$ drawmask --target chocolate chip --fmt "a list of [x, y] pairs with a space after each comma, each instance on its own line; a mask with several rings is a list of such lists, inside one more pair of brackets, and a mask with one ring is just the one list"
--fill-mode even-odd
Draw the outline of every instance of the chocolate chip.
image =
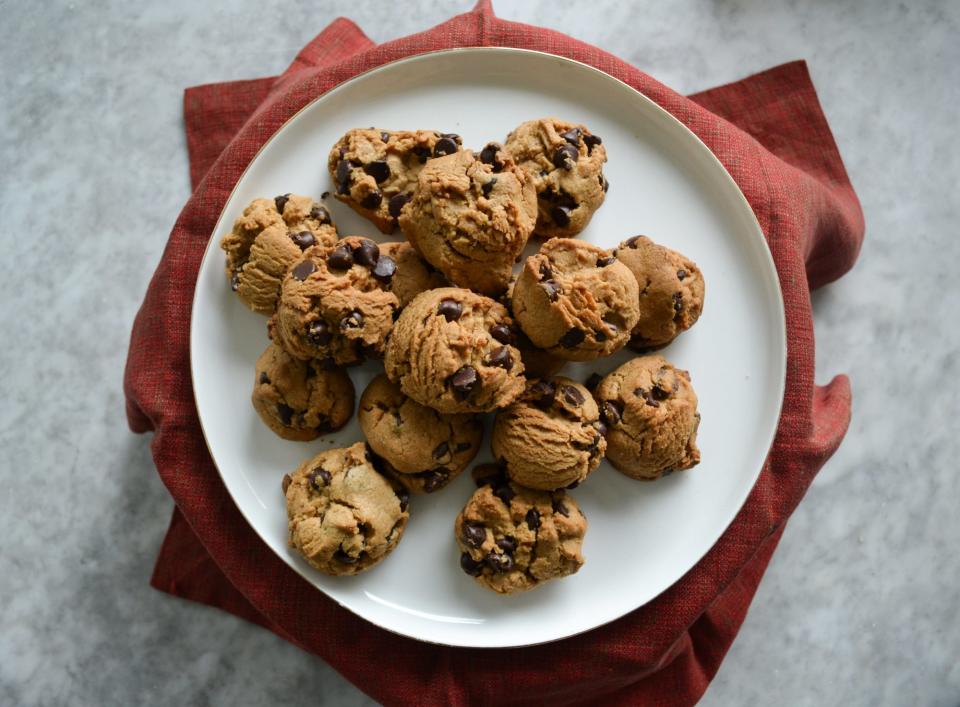
[[642, 236], [633, 236], [623, 243], [623, 247], [636, 248], [638, 242]]
[[675, 312], [679, 312], [683, 310], [682, 293], [677, 292], [672, 295], [673, 303], [673, 308]]
[[482, 571], [482, 563], [476, 561], [467, 553], [465, 552], [461, 554], [460, 561], [460, 565], [463, 571], [469, 575], [475, 577], [480, 575]]
[[560, 227], [565, 227], [569, 226], [571, 209], [565, 206], [555, 205], [550, 208], [550, 214], [551, 218], [556, 225]]
[[381, 131], [380, 133], [380, 137], [382, 142], [387, 143], [389, 142], [390, 135], [389, 133], [385, 131]]
[[334, 554], [334, 559], [343, 564], [351, 565], [356, 563], [359, 558], [350, 556], [341, 549], [338, 549]]
[[465, 523], [463, 527], [463, 538], [465, 543], [470, 546], [476, 548], [481, 547], [486, 538], [486, 528], [480, 524], [470, 523]]
[[494, 142], [490, 142], [480, 151], [480, 161], [484, 163], [492, 166], [495, 173], [500, 172], [503, 168], [503, 164], [499, 159], [497, 153], [502, 149], [500, 144]]
[[345, 244], [336, 247], [328, 258], [328, 264], [330, 268], [337, 270], [346, 270], [352, 267], [354, 261], [353, 254], [349, 246]]
[[608, 256], [606, 257], [602, 257], [597, 259], [596, 266], [602, 268], [606, 267], [615, 262], [616, 258], [612, 256]]
[[293, 240], [294, 244], [298, 246], [302, 251], [316, 244], [316, 240], [313, 234], [309, 231], [302, 231], [297, 233], [291, 232], [288, 233], [289, 237]]
[[512, 556], [516, 550], [516, 543], [514, 539], [507, 537], [505, 537], [496, 541], [497, 547], [501, 549], [505, 553]]
[[461, 142], [461, 138], [459, 134], [453, 133], [440, 133], [441, 137], [449, 138], [455, 141], [459, 145]]
[[363, 325], [363, 316], [359, 311], [355, 310], [342, 317], [339, 326], [342, 331], [349, 329], [361, 328]]
[[274, 200], [277, 211], [281, 214], [283, 214], [284, 208], [289, 199], [290, 195], [288, 192], [287, 194], [276, 196]]
[[481, 192], [484, 197], [489, 197], [492, 190], [497, 181], [496, 177], [492, 177], [490, 180], [481, 186]]
[[320, 489], [325, 485], [329, 485], [332, 480], [332, 473], [321, 467], [320, 467], [312, 471], [309, 478], [310, 482], [315, 488]]
[[431, 154], [430, 150], [425, 146], [417, 146], [412, 149], [413, 154], [416, 155], [420, 164], [424, 164], [429, 158]]
[[456, 300], [448, 299], [444, 299], [438, 304], [437, 314], [445, 317], [446, 321], [450, 322], [458, 320], [462, 313], [462, 304]]
[[328, 210], [324, 206], [316, 204], [312, 207], [310, 213], [310, 217], [318, 221], [322, 225], [331, 223], [332, 219]]
[[553, 276], [552, 269], [549, 264], [550, 263], [544, 261], [539, 264], [539, 274], [541, 280], [550, 280]]
[[566, 132], [561, 134], [562, 138], [576, 148], [579, 144], [581, 136], [581, 130], [576, 127]]
[[377, 263], [372, 272], [372, 273], [377, 280], [384, 283], [389, 282], [395, 274], [397, 267], [396, 261], [388, 256], [384, 255], [379, 257]]
[[355, 262], [370, 268], [374, 267], [379, 260], [380, 250], [377, 244], [371, 240], [365, 239], [353, 250], [353, 257]]
[[594, 425], [596, 430], [598, 431], [600, 435], [605, 437], [608, 431], [606, 426], [602, 421], [597, 421]]
[[277, 403], [277, 411], [281, 421], [286, 426], [290, 426], [294, 412], [293, 409], [284, 403]]
[[668, 399], [670, 396], [672, 391], [664, 387], [658, 381], [651, 390], [650, 394], [655, 400], [662, 401]]
[[679, 269], [676, 274], [678, 279], [682, 281], [686, 278], [688, 273], [683, 269]]
[[425, 472], [422, 474], [424, 481], [424, 492], [431, 493], [443, 487], [449, 479], [449, 472], [441, 469]]
[[455, 452], [458, 453], [465, 451], [471, 448], [471, 443], [467, 442], [461, 442], [456, 444], [455, 448]]
[[297, 264], [292, 270], [292, 276], [298, 280], [303, 281], [311, 274], [316, 271], [316, 265], [312, 260], [308, 259]]
[[230, 283], [232, 291], [236, 292], [239, 287], [239, 271], [235, 271], [231, 276]]
[[373, 177], [378, 184], [381, 183], [389, 178], [391, 173], [390, 168], [386, 161], [376, 161], [363, 165], [363, 169], [365, 173]]
[[433, 458], [439, 460], [445, 457], [449, 454], [450, 450], [448, 442], [444, 441], [439, 444], [433, 451], [432, 454]]
[[596, 342], [600, 343], [604, 342], [607, 338], [606, 332], [599, 330], [594, 330], [594, 338]]
[[578, 388], [570, 385], [562, 385], [560, 390], [565, 400], [570, 404], [576, 406], [582, 405], [585, 400], [585, 398]]
[[514, 340], [514, 334], [510, 327], [504, 324], [497, 324], [491, 328], [490, 332], [493, 338], [503, 344], [512, 344]]
[[539, 511], [535, 508], [530, 508], [525, 515], [525, 521], [531, 531], [540, 528], [540, 516]]
[[342, 159], [347, 153], [347, 148], [343, 146], [342, 146], [338, 148], [338, 153], [340, 158]]
[[651, 391], [643, 388], [638, 388], [633, 391], [633, 394], [637, 397], [645, 400], [646, 404], [652, 407], [659, 407], [659, 402], [652, 397]]
[[401, 513], [407, 509], [409, 502], [410, 494], [408, 490], [404, 488], [395, 490], [399, 502]]
[[583, 140], [588, 149], [588, 154], [592, 153], [593, 147], [602, 143], [602, 139], [598, 136], [589, 134], [583, 134]]
[[464, 400], [480, 385], [480, 381], [477, 375], [477, 371], [470, 364], [462, 367], [450, 377], [449, 382], [455, 396], [459, 400]]
[[513, 559], [508, 555], [499, 555], [501, 554], [490, 553], [486, 558], [486, 564], [496, 573], [502, 573], [510, 571], [513, 567]]
[[619, 329], [615, 323], [610, 321], [606, 319], [602, 319], [603, 323], [606, 325], [608, 334], [613, 337], [617, 336]]
[[603, 193], [607, 193], [609, 189], [609, 182], [604, 175], [600, 175], [599, 179]]
[[548, 280], [540, 283], [540, 287], [544, 290], [550, 302], [557, 302], [560, 293], [562, 293], [562, 288], [555, 280]]
[[270, 383], [270, 379], [267, 373], [265, 372], [261, 372], [259, 376], [259, 383], [262, 384], [268, 384]]
[[377, 208], [381, 204], [383, 197], [382, 193], [378, 190], [376, 190], [369, 193], [361, 200], [360, 205], [361, 207], [372, 210]]
[[321, 195], [321, 199], [326, 199], [329, 197], [330, 193], [329, 191], [324, 191]]
[[323, 319], [312, 322], [308, 327], [306, 337], [307, 341], [314, 346], [321, 347], [328, 345], [331, 341], [333, 337], [326, 322]]
[[593, 392], [602, 380], [602, 376], [595, 372], [586, 379], [585, 386], [589, 391]]
[[563, 488], [570, 490], [574, 489], [578, 487], [580, 483], [579, 481], [576, 481], [572, 482]]
[[554, 500], [552, 505], [554, 512], [569, 518], [569, 512], [567, 508], [563, 502], [558, 500]]
[[412, 195], [408, 193], [400, 193], [391, 198], [388, 203], [388, 213], [394, 218], [398, 218], [403, 207], [406, 203], [412, 199]]
[[584, 331], [575, 327], [570, 329], [560, 338], [559, 343], [566, 348], [572, 348], [577, 346], [585, 341], [586, 335]]
[[289, 487], [292, 482], [292, 477], [288, 474], [284, 474], [282, 481], [282, 490], [285, 495]]
[[516, 493], [510, 485], [504, 480], [500, 480], [500, 483], [493, 488], [493, 495], [495, 496], [509, 506], [510, 502], [516, 495]]
[[353, 163], [348, 160], [341, 160], [338, 164], [335, 173], [335, 178], [337, 186], [337, 193], [343, 195], [349, 194], [351, 179], [351, 172], [353, 168]]
[[567, 170], [572, 169], [574, 163], [578, 160], [579, 154], [578, 150], [574, 145], [567, 144], [558, 148], [553, 155], [553, 162], [555, 166]]
[[538, 381], [531, 386], [529, 390], [529, 395], [533, 404], [539, 407], [547, 407], [553, 403], [556, 390], [554, 384], [549, 381]]
[[434, 147], [433, 154], [434, 157], [438, 157], [451, 154], [457, 152], [459, 146], [455, 140], [449, 137], [443, 137], [437, 141]]
[[623, 405], [618, 401], [605, 401], [601, 407], [601, 416], [606, 424], [610, 426], [616, 426], [621, 420], [623, 412]]
[[502, 346], [493, 351], [487, 360], [486, 365], [503, 368], [509, 371], [512, 367], [513, 362], [511, 354], [507, 346]]

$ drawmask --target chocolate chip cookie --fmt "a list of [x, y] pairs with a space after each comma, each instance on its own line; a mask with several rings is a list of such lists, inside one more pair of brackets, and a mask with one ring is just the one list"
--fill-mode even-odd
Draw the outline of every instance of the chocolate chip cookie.
[[226, 272], [232, 288], [251, 310], [269, 315], [274, 312], [282, 280], [290, 266], [302, 259], [305, 254], [329, 249], [337, 239], [337, 232], [329, 211], [309, 197], [290, 194], [283, 194], [272, 199], [255, 199], [235, 222], [232, 231], [223, 237], [220, 244], [226, 255]]
[[588, 523], [575, 501], [562, 490], [550, 492], [528, 489], [506, 479], [494, 465], [484, 465], [473, 470], [479, 486], [456, 519], [454, 528], [456, 540], [461, 551], [459, 567], [483, 586], [501, 594], [508, 594], [531, 589], [549, 580], [567, 576], [578, 571], [584, 561], [581, 550]]
[[638, 281], [639, 287], [639, 319], [633, 330], [630, 347], [642, 351], [661, 347], [671, 342], [675, 337], [695, 324], [702, 312], [705, 292], [705, 283], [701, 272], [695, 263], [678, 252], [657, 244], [645, 236], [636, 236], [621, 243], [614, 252], [618, 260], [628, 267]]
[[619, 470], [628, 476], [651, 481], [674, 471], [688, 469], [700, 462], [700, 453], [695, 442], [701, 415], [697, 412], [697, 397], [691, 385], [688, 372], [675, 368], [661, 355], [648, 355], [632, 359], [612, 372], [601, 381], [594, 392], [602, 418], [607, 428], [607, 445], [606, 458]]
[[607, 251], [580, 240], [555, 238], [545, 242], [538, 254], [528, 257], [514, 287], [512, 301], [513, 313], [523, 331], [534, 345], [566, 360], [584, 361], [610, 355], [625, 345], [639, 317], [638, 305], [639, 289], [636, 280], [628, 269]]
[[356, 364], [366, 357], [382, 358], [385, 340], [400, 302], [390, 288], [397, 266], [391, 257], [381, 254], [378, 244], [369, 239], [351, 236], [342, 239], [328, 252], [307, 257], [293, 266], [283, 283], [277, 309], [268, 326], [271, 338], [297, 359], [331, 358], [339, 365]]
[[306, 461], [293, 474], [283, 477], [283, 488], [286, 498], [290, 546], [298, 550], [311, 565], [322, 572], [333, 575], [353, 575], [368, 569], [382, 560], [394, 549], [401, 538], [408, 519], [406, 491], [397, 492], [388, 480], [379, 474], [367, 459], [365, 444], [359, 442], [348, 448], [327, 450]]
[[536, 235], [543, 238], [570, 237], [579, 233], [586, 227], [595, 212], [603, 203], [609, 185], [601, 170], [607, 158], [601, 138], [593, 134], [584, 126], [552, 118], [524, 122], [508, 135], [505, 149], [519, 165], [533, 176], [538, 199], [538, 211]]
[[398, 298], [400, 308], [405, 307], [418, 293], [431, 289], [449, 285], [441, 273], [425, 262], [408, 242], [389, 242], [379, 244], [380, 254], [390, 257], [396, 264], [396, 271], [391, 281], [391, 289]]
[[529, 383], [524, 394], [508, 407], [498, 412], [493, 426], [492, 449], [495, 458], [501, 463], [511, 480], [528, 488], [546, 490], [570, 488], [579, 484], [599, 465], [606, 448], [597, 404], [584, 386], [567, 378], [557, 377]]
[[379, 469], [414, 493], [430, 493], [440, 490], [463, 471], [479, 450], [483, 432], [482, 423], [476, 414], [444, 414], [416, 402], [403, 393], [398, 386], [381, 374], [372, 380], [361, 397], [358, 415], [359, 422], [370, 448], [379, 459], [374, 460]]
[[525, 381], [519, 352], [510, 342], [513, 336], [513, 323], [505, 307], [491, 299], [461, 288], [440, 288], [421, 293], [403, 310], [392, 331], [386, 348], [385, 367], [388, 377], [400, 386], [403, 392], [416, 401], [445, 413], [484, 412], [508, 405], [522, 393]]
[[453, 283], [493, 297], [506, 290], [516, 257], [521, 253], [534, 227], [536, 216], [536, 197], [531, 177], [521, 169], [503, 152], [477, 157], [468, 149], [448, 156], [430, 160], [420, 172], [412, 200], [401, 210], [399, 224], [407, 238], [428, 262], [443, 273]]
[[354, 401], [354, 389], [348, 374], [330, 361], [314, 359], [304, 361], [292, 357], [275, 344], [270, 344], [257, 361], [252, 401], [254, 406], [264, 423], [279, 436], [287, 440], [308, 441], [345, 426], [352, 414]]
[[390, 233], [396, 226], [400, 210], [409, 199], [417, 180], [417, 175], [429, 159], [454, 153], [460, 149], [461, 141], [459, 135], [426, 130], [410, 131], [389, 131], [372, 128], [350, 130], [333, 146], [328, 159], [328, 168], [335, 185], [336, 198], [348, 205], [358, 213], [373, 222], [383, 233]]

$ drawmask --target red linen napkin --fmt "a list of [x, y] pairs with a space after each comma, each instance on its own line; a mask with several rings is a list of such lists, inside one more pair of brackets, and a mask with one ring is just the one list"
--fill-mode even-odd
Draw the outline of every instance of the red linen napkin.
[[[184, 98], [194, 192], [177, 221], [133, 329], [125, 382], [129, 424], [135, 432], [155, 431], [152, 447], [157, 469], [177, 504], [151, 583], [160, 590], [220, 607], [260, 624], [327, 661], [369, 695], [387, 704], [567, 704], [578, 703], [688, 705], [701, 697], [738, 630], [785, 523], [824, 462], [838, 447], [850, 419], [850, 388], [842, 375], [823, 388], [814, 385], [814, 345], [809, 290], [838, 278], [854, 264], [863, 236], [862, 214], [802, 61], [686, 98], [608, 53], [555, 32], [495, 18], [487, 1], [473, 10], [420, 34], [375, 46], [352, 22], [339, 18], [310, 43], [281, 77], [189, 88]], [[235, 182], [264, 141], [309, 100], [360, 72], [401, 57], [454, 46], [512, 46], [547, 51], [593, 65], [634, 86], [685, 123], [714, 151], [745, 193], [766, 236], [781, 279], [789, 334], [786, 396], [776, 440], [759, 479], [740, 513], [710, 552], [676, 584], [646, 606], [610, 624], [573, 638], [531, 648], [493, 650], [448, 648], [399, 637], [359, 619], [308, 584], [274, 555], [243, 520], [215, 470], [201, 434], [191, 390], [188, 343], [190, 308], [201, 257], [220, 212]]]

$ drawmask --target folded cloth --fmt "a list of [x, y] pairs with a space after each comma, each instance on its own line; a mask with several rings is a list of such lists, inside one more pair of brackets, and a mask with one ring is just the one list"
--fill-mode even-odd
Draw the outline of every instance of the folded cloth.
[[[219, 607], [264, 626], [324, 659], [371, 697], [388, 704], [613, 704], [690, 705], [702, 695], [735, 637], [786, 522], [822, 465], [838, 447], [850, 420], [850, 387], [843, 375], [821, 388], [814, 385], [814, 344], [809, 290], [834, 280], [853, 266], [863, 238], [862, 214], [803, 62], [795, 62], [686, 98], [610, 54], [556, 32], [498, 19], [484, 0], [474, 10], [422, 33], [375, 46], [350, 20], [337, 19], [302, 50], [281, 77], [195, 87], [186, 91], [184, 106], [194, 192], [177, 221], [134, 325], [125, 379], [128, 421], [134, 432], [155, 431], [152, 447], [156, 467], [177, 504], [151, 583], [173, 594]], [[493, 650], [442, 647], [394, 635], [358, 618], [312, 587], [276, 557], [244, 521], [223, 485], [205, 446], [192, 397], [188, 341], [191, 302], [203, 250], [233, 186], [265, 140], [308, 101], [358, 73], [405, 56], [456, 46], [510, 46], [546, 51], [590, 64], [630, 84], [682, 121], [716, 154], [746, 195], [768, 240], [783, 290], [789, 339], [786, 392], [778, 433], [759, 479], [739, 514], [708, 554], [677, 583], [647, 605], [609, 624], [573, 638], [530, 648]]]

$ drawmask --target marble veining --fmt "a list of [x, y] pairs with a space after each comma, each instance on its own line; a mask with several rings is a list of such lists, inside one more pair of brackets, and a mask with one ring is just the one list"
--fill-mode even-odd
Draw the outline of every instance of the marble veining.
[[[0, 262], [0, 321], [7, 338], [0, 357], [0, 529], [0, 704], [366, 704], [370, 701], [323, 663], [261, 629], [217, 611], [165, 596], [146, 584], [173, 505], [152, 468], [148, 438], [126, 432], [120, 384], [130, 325], [174, 219], [190, 190], [180, 107], [186, 85], [276, 74], [329, 19], [349, 15], [377, 42], [414, 32], [470, 7], [468, 0], [417, 0], [407, 3], [237, 1], [227, 9], [181, 0], [146, 5], [94, 0], [90, 2], [0, 3], [7, 32], [0, 46], [0, 149], [3, 258]], [[625, 58], [680, 91], [694, 92], [794, 58], [806, 58], [866, 214], [869, 234], [860, 261], [851, 275], [813, 295], [819, 382], [848, 371], [856, 398], [851, 432], [794, 514], [741, 632], [702, 705], [956, 705], [960, 695], [960, 621], [957, 610], [960, 476], [957, 472], [960, 407], [960, 293], [954, 273], [960, 254], [955, 224], [960, 167], [954, 134], [960, 95], [960, 4], [942, 1], [853, 3], [730, 0], [651, 2], [496, 1], [500, 16], [563, 30]]]

